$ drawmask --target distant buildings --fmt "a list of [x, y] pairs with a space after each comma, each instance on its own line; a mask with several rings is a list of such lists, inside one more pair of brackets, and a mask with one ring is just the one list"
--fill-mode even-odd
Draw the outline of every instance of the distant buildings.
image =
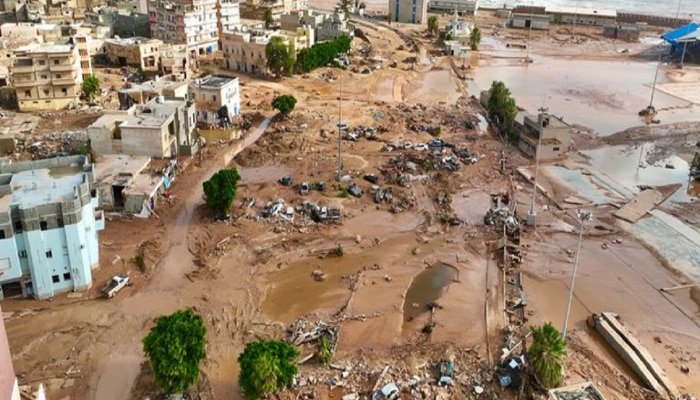
[[87, 290], [92, 284], [92, 270], [98, 266], [99, 260], [98, 231], [104, 229], [105, 220], [102, 211], [97, 210], [99, 200], [92, 186], [94, 179], [94, 168], [87, 156], [72, 156], [26, 162], [0, 164], [0, 250], [0, 298], [15, 297], [33, 297], [39, 299], [48, 299], [62, 292]]
[[113, 154], [120, 154], [161, 158], [171, 158], [180, 154], [189, 155], [195, 154], [198, 148], [195, 135], [196, 121], [196, 110], [193, 102], [182, 99], [173, 99], [158, 96], [142, 105], [136, 105], [126, 111], [118, 111], [105, 114], [87, 128], [92, 150], [98, 155]]
[[232, 118], [240, 114], [240, 97], [239, 78], [211, 75], [201, 79], [196, 79], [190, 83], [189, 90], [189, 99], [196, 103], [197, 113], [197, 121], [203, 124], [221, 126], [229, 126], [232, 122]]
[[432, 11], [444, 12], [451, 13], [455, 12], [461, 15], [476, 15], [478, 10], [478, 0], [429, 0], [428, 5], [428, 9]]
[[144, 11], [127, 10], [117, 9], [110, 7], [102, 7], [96, 10], [89, 10], [85, 12], [85, 22], [95, 26], [107, 28], [109, 31], [108, 37], [116, 36], [121, 37], [151, 37], [151, 28], [148, 14]]
[[188, 50], [193, 57], [210, 53], [218, 49], [219, 33], [219, 15], [226, 17], [226, 26], [231, 23], [230, 19], [235, 17], [235, 10], [237, 6], [231, 3], [226, 3], [217, 9], [218, 0], [158, 0], [149, 3], [149, 14], [152, 37], [167, 43], [187, 45]]
[[614, 24], [618, 13], [614, 10], [596, 9], [592, 9], [580, 7], [536, 6], [517, 6], [512, 12], [510, 18], [509, 25], [516, 28], [537, 29], [544, 30], [549, 29], [549, 23], [564, 24], [570, 24], [594, 26], [601, 26]]
[[231, 31], [240, 26], [240, 9], [239, 0], [217, 0], [217, 15], [219, 47], [220, 49], [221, 47], [224, 32]]
[[267, 60], [265, 50], [266, 46], [274, 35], [273, 31], [251, 29], [251, 30], [227, 32], [223, 32], [222, 47], [224, 62], [224, 68], [238, 72], [249, 73], [255, 75], [265, 75], [267, 71]]
[[15, 50], [13, 63], [10, 69], [12, 76], [12, 83], [15, 89], [18, 100], [20, 111], [55, 110], [70, 108], [78, 105], [83, 79], [83, 72], [78, 46], [67, 44], [33, 44]]
[[428, 0], [389, 0], [388, 14], [391, 15], [393, 21], [402, 23], [423, 24], [427, 22], [427, 14]]
[[182, 44], [163, 44], [160, 48], [160, 57], [161, 73], [164, 75], [172, 74], [182, 79], [186, 79], [190, 77], [190, 60], [186, 45]]
[[160, 68], [159, 64], [160, 58], [160, 47], [164, 44], [161, 40], [136, 37], [131, 38], [115, 39], [105, 39], [103, 44], [104, 54], [110, 64], [122, 66], [133, 66], [144, 71], [158, 71]]

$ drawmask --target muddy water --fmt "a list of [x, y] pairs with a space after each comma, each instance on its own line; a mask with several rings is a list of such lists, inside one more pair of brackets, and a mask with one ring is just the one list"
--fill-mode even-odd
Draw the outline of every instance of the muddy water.
[[[686, 202], [691, 201], [692, 197], [696, 197], [697, 184], [688, 189], [689, 182], [688, 177], [689, 166], [686, 161], [675, 155], [652, 163], [650, 156], [655, 149], [652, 143], [632, 147], [624, 146], [618, 146], [606, 147], [583, 152], [587, 156], [591, 158], [590, 163], [602, 172], [629, 189], [637, 191], [637, 185], [664, 185], [678, 183], [684, 185], [669, 200], [673, 202]], [[667, 165], [674, 168], [666, 168]]]
[[[470, 94], [479, 96], [480, 91], [488, 89], [494, 80], [503, 81], [510, 90], [519, 106], [532, 113], [544, 104], [553, 114], [562, 116], [564, 121], [588, 126], [602, 135], [608, 135], [633, 126], [643, 125], [637, 112], [648, 105], [651, 97], [651, 89], [656, 69], [656, 63], [641, 63], [571, 59], [558, 59], [531, 55], [535, 62], [526, 66], [522, 62], [526, 51], [507, 51], [508, 58], [490, 59], [480, 59], [478, 68], [472, 70], [473, 81], [469, 81], [468, 89]], [[660, 110], [658, 117], [664, 124], [676, 122], [699, 120], [700, 107], [658, 91], [654, 98], [654, 106]], [[669, 81], [660, 70], [658, 84]], [[502, 57], [507, 55], [496, 52], [484, 54]]]
[[408, 101], [418, 103], [430, 103], [445, 102], [448, 104], [454, 104], [461, 95], [457, 88], [457, 78], [452, 75], [447, 66], [440, 70], [434, 70], [427, 72], [422, 75], [422, 80], [416, 83], [416, 90], [408, 96]]
[[404, 320], [410, 321], [422, 314], [429, 311], [427, 304], [435, 301], [440, 298], [451, 282], [457, 280], [459, 276], [458, 270], [453, 266], [446, 264], [438, 264], [419, 273], [413, 280], [407, 291], [403, 307]]

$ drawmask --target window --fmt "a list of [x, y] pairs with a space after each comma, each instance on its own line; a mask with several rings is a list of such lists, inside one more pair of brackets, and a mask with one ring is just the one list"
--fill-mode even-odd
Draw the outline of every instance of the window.
[[24, 94], [26, 98], [31, 98], [31, 91], [29, 90], [25, 90]]
[[16, 221], [14, 221], [14, 231], [18, 233], [23, 231], [22, 222], [18, 220]]
[[54, 59], [54, 65], [58, 65], [60, 64], [60, 60], [56, 59]]
[[64, 282], [66, 280], [71, 280], [71, 273], [69, 272], [67, 272], [63, 274], [63, 278]]
[[56, 74], [56, 79], [61, 79], [62, 75], [60, 74]]
[[62, 90], [62, 94], [65, 96], [67, 96], [67, 89], [65, 88], [60, 89]]
[[559, 147], [555, 147], [554, 146], [553, 151], [558, 151], [561, 149]]
[[41, 74], [40, 77], [42, 79], [48, 79], [48, 76], [45, 74]]
[[217, 96], [216, 95], [212, 95], [212, 100], [214, 103], [217, 99]]
[[79, 55], [82, 57], [86, 57], [88, 54], [86, 49], [80, 49], [79, 51]]
[[43, 89], [44, 96], [45, 95], [49, 96], [47, 95], [49, 95], [49, 90], [47, 89]]
[[5, 232], [4, 230], [0, 230], [0, 239], [5, 239], [6, 237]]
[[40, 230], [45, 231], [49, 228], [48, 227], [47, 221], [40, 221]]
[[47, 258], [51, 258], [53, 257], [52, 250], [50, 249], [45, 252], [47, 253], [45, 253]]
[[39, 65], [43, 66], [46, 65], [46, 61], [44, 60], [39, 60]]
[[28, 258], [28, 255], [26, 250], [20, 250], [18, 254], [19, 256], [19, 258], [26, 258], [24, 259]]
[[59, 275], [53, 275], [52, 278], [52, 282], [55, 283], [60, 283], [60, 279]]

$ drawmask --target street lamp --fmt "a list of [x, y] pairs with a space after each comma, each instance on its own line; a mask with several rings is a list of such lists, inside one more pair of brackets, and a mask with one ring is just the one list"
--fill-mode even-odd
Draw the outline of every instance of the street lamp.
[[339, 54], [339, 56], [336, 60], [341, 66], [341, 70], [339, 73], [339, 106], [338, 129], [338, 154], [337, 179], [339, 183], [342, 178], [342, 161], [341, 157], [342, 135], [343, 126], [342, 121], [342, 71], [343, 67], [347, 64], [347, 56], [344, 54]]
[[539, 117], [540, 121], [538, 136], [538, 142], [537, 147], [535, 151], [535, 158], [536, 164], [534, 181], [533, 194], [532, 198], [531, 205], [527, 218], [527, 225], [533, 226], [536, 225], [536, 204], [537, 184], [539, 168], [540, 152], [542, 141], [543, 132], [544, 126], [544, 122], [545, 116], [549, 109], [545, 107], [542, 107], [537, 110], [540, 112]]
[[589, 211], [581, 210], [577, 210], [576, 215], [580, 222], [579, 225], [579, 234], [576, 254], [572, 276], [567, 300], [565, 317], [562, 332], [562, 340], [565, 341], [571, 305], [573, 294], [576, 275], [580, 257], [582, 237], [585, 222], [593, 221], [593, 214]]

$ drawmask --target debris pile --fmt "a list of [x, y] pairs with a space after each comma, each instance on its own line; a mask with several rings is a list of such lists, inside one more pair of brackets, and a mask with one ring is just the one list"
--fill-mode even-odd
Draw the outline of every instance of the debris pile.
[[520, 225], [517, 219], [515, 207], [511, 207], [509, 195], [505, 193], [503, 194], [492, 194], [492, 205], [489, 209], [484, 217], [484, 223], [487, 225], [494, 226], [498, 231], [502, 231], [504, 226], [509, 235], [520, 231]]

